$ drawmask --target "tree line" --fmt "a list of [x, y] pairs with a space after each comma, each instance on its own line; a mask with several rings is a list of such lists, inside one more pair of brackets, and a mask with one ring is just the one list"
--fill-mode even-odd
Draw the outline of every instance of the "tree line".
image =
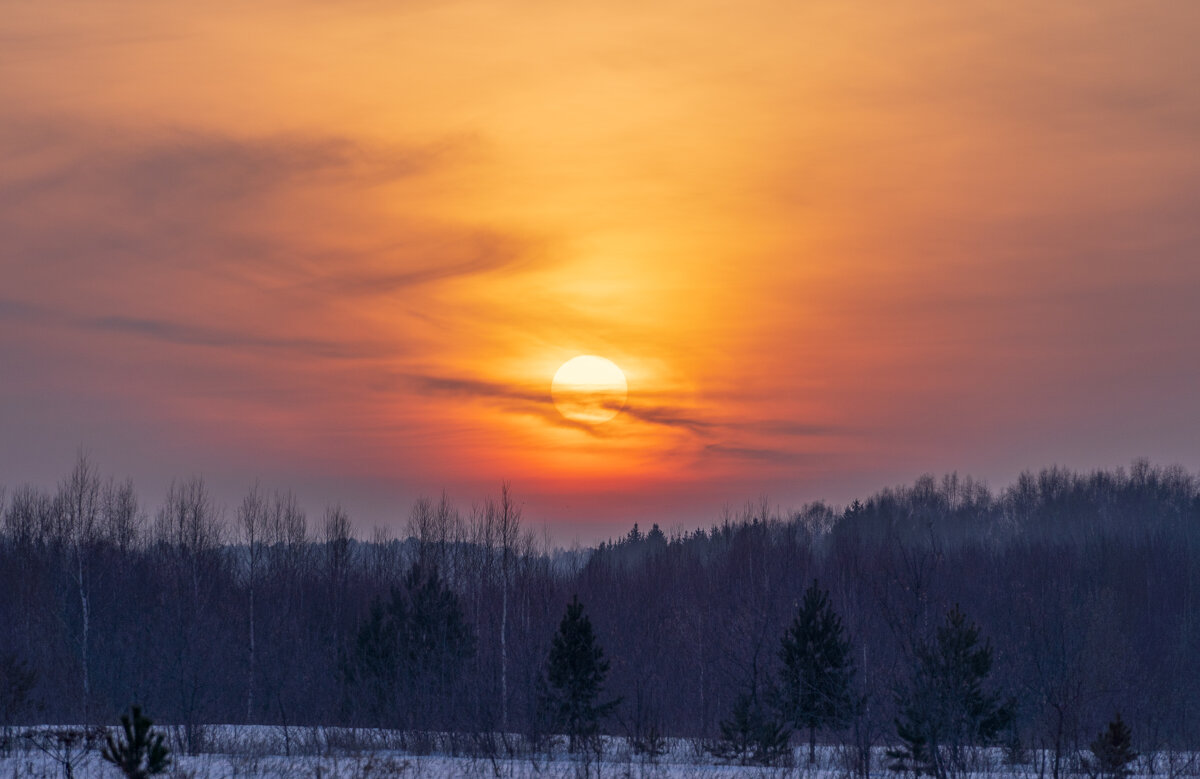
[[[838, 743], [863, 773], [872, 770], [872, 748], [888, 746], [896, 770], [950, 775], [966, 762], [972, 744], [1000, 743], [1015, 761], [1036, 750], [1048, 776], [1078, 768], [1078, 754], [1117, 721], [1143, 752], [1200, 745], [1200, 676], [1193, 665], [1200, 649], [1200, 482], [1186, 471], [1137, 461], [1128, 469], [1079, 473], [1060, 468], [1026, 473], [1000, 492], [954, 475], [884, 490], [839, 510], [819, 502], [785, 513], [761, 501], [690, 530], [634, 529], [590, 550], [556, 550], [539, 541], [509, 489], [466, 511], [444, 496], [415, 503], [398, 538], [381, 529], [356, 534], [347, 513], [334, 506], [311, 518], [290, 493], [251, 488], [238, 506], [218, 507], [201, 478], [177, 481], [151, 510], [129, 482], [103, 477], [94, 462], [82, 456], [55, 489], [19, 485], [0, 496], [0, 724], [111, 722], [133, 702], [177, 728], [186, 747], [199, 749], [208, 723], [381, 726], [420, 733], [519, 735], [527, 744], [560, 732], [583, 744], [594, 733], [617, 733], [650, 750], [665, 736], [695, 737], [732, 760], [764, 760], [796, 730], [811, 751], [820, 742]], [[572, 656], [571, 641], [591, 647]]]

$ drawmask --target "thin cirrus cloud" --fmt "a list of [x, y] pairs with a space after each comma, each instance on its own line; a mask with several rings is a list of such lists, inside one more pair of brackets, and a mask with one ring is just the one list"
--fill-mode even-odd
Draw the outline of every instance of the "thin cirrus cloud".
[[147, 319], [123, 316], [74, 317], [18, 301], [0, 299], [0, 319], [16, 325], [63, 328], [92, 333], [104, 332], [141, 338], [177, 346], [189, 346], [261, 352], [280, 352], [316, 358], [340, 360], [353, 359], [379, 359], [397, 355], [399, 350], [396, 344], [379, 344], [257, 335], [232, 329], [190, 324], [177, 321]]
[[[426, 317], [424, 295], [437, 285], [523, 266], [532, 254], [524, 238], [486, 225], [424, 220], [381, 204], [380, 190], [418, 199], [426, 182], [476, 154], [470, 141], [440, 142], [413, 148], [386, 147], [336, 136], [243, 138], [209, 132], [159, 132], [123, 137], [63, 120], [11, 124], [0, 130], [0, 152], [20, 163], [0, 171], [0, 266], [9, 280], [0, 299], [0, 346], [62, 357], [43, 381], [143, 399], [135, 414], [226, 418], [230, 426], [263, 424], [298, 399], [347, 421], [388, 401], [372, 388], [371, 366], [392, 365], [410, 355], [421, 334], [404, 323]], [[300, 424], [331, 430], [330, 420], [303, 420]]]
[[[400, 379], [421, 393], [437, 396], [449, 396], [502, 401], [515, 410], [529, 411], [556, 424], [580, 429], [593, 436], [604, 437], [616, 426], [582, 424], [563, 417], [555, 411], [548, 387], [541, 391], [474, 379], [415, 375]], [[687, 414], [684, 409], [663, 405], [647, 405], [634, 400], [619, 406], [625, 417], [656, 426], [683, 429], [697, 435], [710, 435], [714, 424]]]
[[[0, 179], [0, 199], [10, 237], [6, 255], [32, 264], [44, 259], [96, 262], [96, 251], [112, 250], [128, 262], [179, 264], [194, 262], [281, 264], [280, 253], [302, 248], [303, 238], [288, 232], [286, 223], [263, 223], [294, 207], [297, 218], [309, 217], [313, 208], [327, 208], [330, 216], [349, 216], [337, 210], [339, 201], [361, 189], [414, 179], [454, 159], [453, 143], [418, 149], [370, 149], [346, 138], [286, 136], [248, 139], [182, 132], [105, 142], [107, 134], [101, 127], [88, 132], [62, 130], [67, 121], [39, 123], [0, 133], [0, 149], [23, 162]], [[398, 251], [388, 260], [413, 262]], [[349, 251], [338, 259], [350, 263], [357, 258]]]
[[317, 358], [341, 360], [348, 359], [378, 359], [395, 356], [401, 352], [397, 344], [374, 344], [327, 340], [260, 336], [237, 331], [173, 322], [117, 316], [108, 316], [77, 321], [77, 326], [87, 329], [103, 330], [148, 338], [179, 346], [198, 346], [287, 352]]
[[[276, 338], [254, 334], [254, 312], [270, 312], [277, 322], [292, 326], [305, 319], [319, 320], [331, 301], [391, 294], [431, 283], [492, 272], [527, 261], [526, 241], [482, 225], [418, 224], [416, 218], [371, 212], [371, 201], [350, 209], [344, 202], [378, 186], [400, 186], [455, 162], [452, 142], [419, 149], [377, 149], [339, 137], [241, 139], [199, 133], [174, 133], [123, 142], [103, 141], [104, 133], [64, 130], [61, 122], [0, 130], [0, 148], [23, 163], [0, 175], [0, 227], [6, 236], [0, 260], [11, 269], [8, 302], [52, 311], [99, 330], [140, 335], [184, 345], [282, 347], [333, 357], [387, 352], [364, 344], [337, 346], [332, 340]], [[115, 297], [126, 311], [119, 315], [98, 305], [97, 288], [111, 304]], [[329, 225], [315, 236], [307, 227], [322, 219]], [[246, 301], [230, 322], [228, 309]], [[203, 313], [214, 302], [227, 311]], [[251, 332], [239, 336], [231, 332], [248, 326]], [[191, 316], [168, 317], [181, 309]], [[191, 296], [180, 280], [192, 282]]]
[[671, 399], [664, 393], [649, 393], [632, 398], [620, 406], [621, 413], [616, 422], [602, 425], [588, 425], [564, 417], [556, 411], [548, 388], [521, 387], [475, 379], [415, 374], [394, 377], [398, 382], [421, 394], [437, 397], [451, 397], [471, 401], [497, 402], [506, 412], [535, 416], [550, 425], [576, 429], [598, 439], [631, 435], [628, 425], [666, 428], [685, 432], [698, 448], [679, 450], [688, 457], [695, 457], [698, 452], [718, 456], [777, 463], [798, 462], [811, 459], [808, 455], [787, 447], [748, 446], [738, 441], [771, 439], [822, 438], [841, 435], [847, 432], [831, 425], [807, 424], [787, 419], [758, 420], [707, 418], [696, 409], [662, 402]]

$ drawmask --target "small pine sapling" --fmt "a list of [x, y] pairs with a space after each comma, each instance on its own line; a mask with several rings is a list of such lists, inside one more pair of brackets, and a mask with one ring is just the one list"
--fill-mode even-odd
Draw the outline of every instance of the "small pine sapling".
[[114, 739], [112, 735], [108, 735], [106, 745], [101, 754], [104, 760], [116, 766], [129, 779], [145, 779], [153, 775], [165, 773], [170, 764], [169, 752], [163, 742], [163, 735], [152, 733], [153, 721], [143, 715], [140, 706], [131, 706], [131, 715], [122, 715], [120, 719], [124, 735], [122, 739]]
[[1108, 779], [1123, 779], [1131, 774], [1129, 766], [1139, 755], [1132, 748], [1131, 730], [1123, 721], [1118, 712], [1115, 717], [1090, 745], [1093, 758], [1089, 767], [1090, 774]]
[[746, 765], [754, 764], [767, 766], [790, 762], [791, 751], [789, 747], [790, 730], [785, 722], [775, 716], [761, 703], [756, 693], [752, 690], [741, 694], [736, 698], [730, 719], [720, 721], [721, 738], [708, 746], [708, 751], [719, 759]]

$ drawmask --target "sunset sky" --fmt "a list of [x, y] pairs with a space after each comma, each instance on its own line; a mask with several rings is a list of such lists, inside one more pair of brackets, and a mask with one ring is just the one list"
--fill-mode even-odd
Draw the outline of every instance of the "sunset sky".
[[[634, 522], [694, 527], [761, 495], [786, 509], [820, 497], [839, 503], [929, 472], [959, 471], [1001, 488], [1026, 467], [1117, 467], [1138, 456], [1200, 469], [1200, 4], [1188, 2], [637, 2], [553, 3], [540, 0], [213, 3], [0, 1], [0, 485], [55, 485], [82, 446], [106, 473], [132, 478], [152, 511], [172, 478], [201, 474], [228, 507], [253, 483], [294, 490], [312, 513], [340, 501], [359, 529], [402, 523], [414, 498], [443, 491], [465, 507], [510, 482], [528, 520], [563, 541], [619, 533]], [[626, 410], [600, 426], [564, 419], [550, 400], [550, 382], [561, 363], [585, 353], [615, 361], [629, 382]]]

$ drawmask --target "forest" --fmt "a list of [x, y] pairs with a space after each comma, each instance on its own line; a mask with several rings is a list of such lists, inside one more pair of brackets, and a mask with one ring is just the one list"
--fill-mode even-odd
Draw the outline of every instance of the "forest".
[[[769, 761], [772, 743], [840, 745], [862, 775], [881, 770], [877, 749], [888, 746], [892, 769], [950, 775], [929, 753], [954, 755], [958, 746], [993, 744], [1017, 759], [1036, 750], [1048, 775], [1059, 776], [1114, 721], [1125, 725], [1140, 752], [1200, 748], [1200, 480], [1182, 469], [1135, 461], [1129, 468], [1081, 473], [1057, 467], [1026, 473], [1001, 491], [953, 474], [880, 491], [842, 508], [818, 503], [782, 512], [765, 499], [696, 522], [695, 529], [638, 528], [589, 549], [555, 549], [523, 514], [518, 496], [507, 484], [481, 506], [459, 507], [447, 496], [419, 500], [396, 522], [403, 532], [360, 528], [336, 505], [310, 516], [290, 493], [251, 488], [238, 506], [218, 506], [201, 478], [178, 480], [155, 505], [82, 455], [55, 489], [11, 486], [0, 496], [0, 728], [45, 724], [111, 724], [134, 703], [175, 729], [185, 750], [201, 750], [207, 728], [218, 724], [389, 728], [408, 733], [416, 750], [422, 734], [451, 734], [459, 750], [520, 751], [554, 736], [618, 735], [651, 752], [663, 738], [692, 738], [726, 759]], [[956, 689], [970, 724], [931, 726], [946, 697], [938, 689]], [[563, 656], [587, 664], [587, 689], [563, 698]]]

